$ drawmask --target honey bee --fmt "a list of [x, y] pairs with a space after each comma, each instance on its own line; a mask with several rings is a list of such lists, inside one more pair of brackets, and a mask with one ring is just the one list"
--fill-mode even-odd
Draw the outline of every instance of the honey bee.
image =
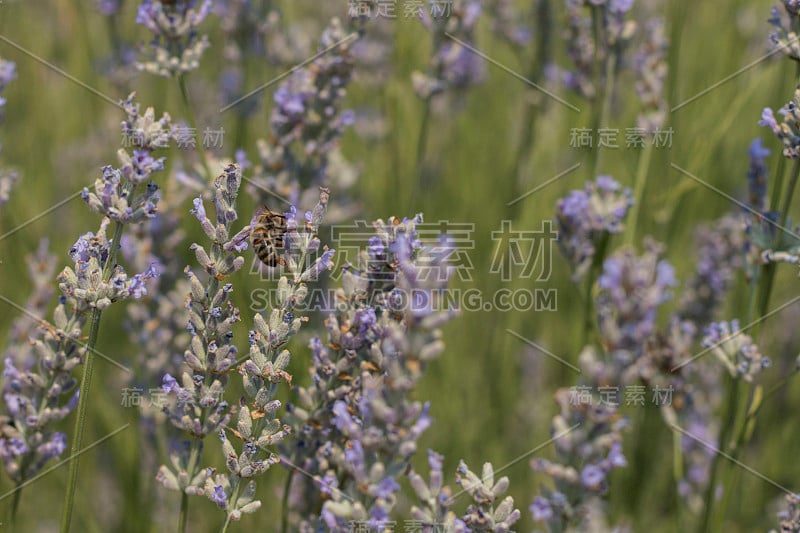
[[261, 206], [256, 212], [256, 219], [250, 235], [251, 243], [256, 256], [267, 266], [274, 267], [278, 265], [285, 266], [285, 261], [282, 256], [284, 245], [284, 237], [288, 230], [286, 216], [271, 211], [265, 206]]

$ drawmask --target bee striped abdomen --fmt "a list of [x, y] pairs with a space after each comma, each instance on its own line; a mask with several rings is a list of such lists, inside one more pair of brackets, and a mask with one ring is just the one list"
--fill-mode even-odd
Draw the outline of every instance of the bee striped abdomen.
[[259, 259], [268, 266], [273, 267], [286, 264], [284, 260], [281, 256], [284, 246], [284, 239], [287, 229], [286, 219], [285, 216], [271, 212], [267, 207], [262, 207], [257, 215], [255, 224], [251, 231], [251, 241], [254, 252]]

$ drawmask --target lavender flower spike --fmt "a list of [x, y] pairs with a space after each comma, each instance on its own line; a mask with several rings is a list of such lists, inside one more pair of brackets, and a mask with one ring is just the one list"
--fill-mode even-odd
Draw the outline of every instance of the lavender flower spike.
[[[481, 2], [473, 0], [456, 0], [447, 8], [440, 2], [430, 1], [430, 10], [421, 10], [421, 18], [423, 23], [433, 36], [435, 51], [428, 73], [416, 71], [412, 72], [412, 82], [416, 94], [425, 101], [432, 97], [449, 89], [464, 89], [481, 82], [485, 77], [485, 64], [483, 58], [457, 41], [467, 42], [469, 47], [474, 41], [474, 31], [482, 10]], [[447, 36], [446, 34], [455, 36], [458, 41]]]
[[[7, 100], [3, 97], [3, 93], [6, 88], [16, 77], [16, 67], [15, 63], [0, 58], [0, 123], [2, 123], [4, 108]], [[19, 179], [19, 175], [17, 171], [13, 169], [4, 169], [0, 160], [0, 206], [4, 205], [8, 202], [10, 195], [12, 189]]]
[[739, 377], [747, 382], [752, 382], [756, 375], [771, 365], [770, 359], [763, 355], [751, 337], [740, 330], [738, 319], [730, 322], [713, 323], [706, 329], [706, 335], [703, 340], [703, 346], [709, 349], [727, 369], [732, 377]]
[[769, 38], [775, 50], [781, 49], [785, 55], [794, 60], [800, 60], [800, 43], [798, 43], [798, 35], [796, 31], [797, 26], [800, 21], [800, 14], [796, 0], [782, 0], [785, 16], [782, 16], [778, 8], [774, 6], [771, 10], [771, 17], [767, 20], [774, 29]]
[[800, 86], [794, 92], [793, 100], [784, 105], [778, 112], [783, 116], [783, 120], [779, 125], [771, 108], [766, 108], [763, 110], [762, 117], [758, 124], [769, 128], [783, 144], [783, 156], [790, 159], [797, 159], [800, 155], [800, 130], [797, 125], [800, 121]]
[[[286, 254], [287, 275], [278, 281], [278, 305], [267, 318], [259, 314], [254, 319], [254, 328], [250, 333], [250, 349], [248, 359], [239, 367], [245, 394], [240, 403], [234, 441], [241, 443], [239, 451], [223, 429], [220, 433], [228, 475], [218, 474], [205, 481], [205, 495], [226, 512], [226, 521], [238, 521], [243, 514], [255, 512], [262, 503], [255, 499], [256, 478], [281, 461], [274, 450], [291, 432], [291, 427], [277, 418], [277, 412], [283, 405], [276, 398], [279, 383], [291, 383], [292, 377], [287, 371], [291, 356], [285, 345], [300, 329], [305, 320], [298, 315], [308, 292], [307, 281], [316, 280], [319, 273], [329, 265], [329, 260], [318, 260], [308, 265], [296, 257], [305, 257], [320, 248], [320, 242], [316, 235], [327, 207], [329, 192], [323, 188], [320, 192], [320, 201], [308, 218], [306, 227], [299, 233], [296, 228], [292, 240], [295, 245]], [[323, 258], [334, 251], [327, 250], [322, 253]]]
[[671, 290], [677, 283], [672, 265], [660, 257], [664, 247], [652, 241], [647, 241], [646, 252], [637, 257], [631, 249], [619, 250], [604, 262], [603, 270], [598, 280], [600, 291], [596, 304], [599, 323], [599, 329], [606, 347], [618, 361], [631, 362], [639, 357], [646, 341], [654, 331], [659, 307], [671, 298], [672, 294]]
[[178, 76], [197, 69], [202, 55], [210, 45], [206, 35], [198, 36], [198, 29], [211, 10], [212, 0], [180, 0], [172, 1], [145, 0], [139, 5], [136, 22], [148, 28], [155, 35], [151, 44], [150, 57], [136, 64], [139, 70], [166, 77]]
[[595, 397], [585, 401], [575, 401], [570, 390], [561, 388], [554, 396], [561, 412], [553, 418], [552, 432], [561, 436], [555, 441], [558, 463], [534, 457], [530, 464], [534, 470], [545, 474], [553, 480], [553, 487], [543, 489], [541, 495], [536, 497], [530, 507], [534, 520], [548, 524], [548, 531], [584, 530], [588, 509], [608, 491], [608, 477], [612, 470], [626, 466], [627, 462], [622, 452], [622, 433], [628, 424], [627, 419], [620, 416], [616, 406], [597, 404]]
[[577, 281], [583, 277], [591, 266], [597, 249], [609, 235], [620, 233], [624, 228], [623, 222], [630, 208], [633, 204], [631, 191], [623, 188], [609, 176], [599, 176], [595, 182], [587, 182], [583, 190], [572, 190], [566, 197], [558, 201], [556, 219], [559, 231], [558, 243], [560, 249], [569, 262], [573, 270], [573, 279]]
[[[365, 520], [374, 528], [387, 519], [398, 501], [399, 475], [406, 470], [421, 435], [432, 423], [428, 406], [409, 397], [429, 362], [443, 351], [443, 345], [437, 328], [454, 314], [438, 307], [437, 296], [447, 284], [449, 271], [441, 253], [441, 245], [431, 248], [420, 242], [416, 227], [422, 216], [411, 219], [392, 219], [374, 222], [376, 234], [358, 255], [356, 264], [348, 264], [344, 270], [341, 289], [336, 292], [336, 306], [326, 320], [327, 337], [311, 339], [312, 365], [309, 369], [311, 384], [298, 388], [298, 403], [289, 409], [293, 435], [284, 445], [291, 462], [319, 479], [332, 476], [346, 481], [336, 486], [309, 482], [305, 476], [294, 475], [292, 479], [289, 504], [304, 520], [300, 527], [346, 527], [348, 520]], [[317, 517], [315, 508], [323, 511]]]
[[495, 482], [494, 473], [491, 463], [484, 463], [480, 477], [469, 469], [462, 460], [458, 467], [456, 482], [473, 498], [474, 504], [469, 506], [465, 515], [460, 518], [467, 527], [467, 531], [493, 533], [504, 533], [510, 531], [510, 527], [521, 518], [520, 510], [514, 508], [514, 500], [511, 496], [507, 496], [501, 500], [498, 499], [508, 490], [509, 482], [508, 477], [503, 477]]
[[[168, 374], [163, 377], [163, 388], [169, 400], [164, 410], [173, 425], [184, 432], [189, 439], [184, 446], [170, 453], [170, 465], [161, 465], [156, 479], [168, 489], [181, 491], [183, 495], [206, 494], [207, 480], [211, 478], [212, 470], [202, 469], [199, 461], [204, 439], [210, 435], [219, 433], [231, 418], [231, 406], [222, 398], [231, 374], [235, 370], [238, 352], [233, 341], [233, 325], [240, 320], [239, 311], [231, 301], [233, 286], [225, 280], [244, 266], [244, 259], [232, 244], [231, 228], [236, 219], [236, 201], [241, 181], [240, 169], [230, 164], [214, 183], [216, 225], [208, 220], [204, 208], [195, 210], [201, 224], [215, 229], [210, 236], [212, 243], [209, 251], [197, 243], [191, 246], [200, 267], [205, 273], [203, 282], [188, 266], [185, 271], [189, 282], [188, 307], [189, 319], [186, 325], [191, 338], [184, 354], [186, 370], [178, 379]], [[224, 486], [217, 482], [208, 494], [219, 504], [219, 491], [215, 486]]]

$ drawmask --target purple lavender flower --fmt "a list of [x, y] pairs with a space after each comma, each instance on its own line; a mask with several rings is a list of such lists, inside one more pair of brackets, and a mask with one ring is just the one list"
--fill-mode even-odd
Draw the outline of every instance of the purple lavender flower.
[[156, 0], [143, 0], [138, 9], [136, 23], [147, 27], [154, 35], [150, 56], [147, 60], [137, 63], [137, 69], [166, 77], [184, 74], [198, 68], [203, 52], [210, 46], [206, 35], [198, 36], [198, 29], [211, 10], [212, 0], [181, 0], [160, 2]]
[[800, 16], [796, 0], [782, 0], [785, 17], [783, 17], [777, 7], [771, 8], [771, 17], [767, 20], [775, 30], [768, 36], [775, 50], [782, 50], [785, 55], [794, 60], [800, 60], [800, 45], [798, 42], [796, 29]]
[[[564, 33], [567, 55], [572, 63], [572, 68], [566, 71], [552, 66], [550, 77], [559, 78], [565, 86], [589, 100], [594, 99], [605, 82], [607, 62], [614, 56], [617, 64], [623, 64], [622, 56], [634, 32], [635, 23], [626, 18], [634, 2], [628, 0], [600, 1], [588, 0], [566, 1], [567, 29]], [[605, 31], [596, 34], [593, 21], [601, 20]], [[599, 81], [600, 87], [596, 86]]]
[[[780, 533], [796, 533], [800, 532], [800, 497], [796, 494], [788, 494], [785, 496], [786, 504], [786, 508], [778, 513], [778, 518], [780, 521]], [[775, 530], [771, 530], [770, 533], [779, 533]]]
[[623, 222], [632, 204], [631, 191], [623, 188], [609, 176], [599, 176], [595, 182], [587, 182], [583, 190], [573, 190], [564, 198], [558, 201], [557, 206], [556, 220], [559, 230], [559, 248], [573, 267], [573, 279], [578, 280], [587, 272], [593, 261], [597, 248], [608, 235], [620, 233], [624, 229]]
[[605, 480], [605, 472], [598, 466], [593, 464], [589, 464], [582, 469], [581, 474], [581, 481], [586, 488], [593, 489], [600, 487]]
[[349, 33], [339, 18], [333, 18], [321, 35], [318, 50], [326, 50], [305, 67], [297, 69], [280, 84], [273, 96], [274, 104], [270, 116], [271, 134], [268, 139], [258, 141], [258, 157], [254, 166], [249, 192], [265, 203], [272, 200], [267, 194], [274, 193], [290, 200], [292, 204], [308, 205], [316, 199], [317, 187], [338, 183], [340, 190], [352, 185], [354, 169], [345, 161], [338, 148], [341, 137], [353, 121], [353, 113], [343, 108], [343, 102], [353, 75], [355, 65], [352, 48], [360, 33]]
[[121, 8], [122, 0], [96, 0], [96, 6], [98, 10], [102, 15], [107, 16], [112, 16], [118, 14]]
[[[429, 405], [411, 400], [409, 396], [429, 360], [441, 353], [441, 342], [435, 338], [435, 327], [453, 315], [430, 307], [390, 310], [391, 293], [383, 292], [384, 284], [391, 284], [396, 291], [433, 294], [447, 282], [446, 278], [426, 273], [441, 266], [442, 259], [418, 240], [415, 227], [421, 218], [375, 222], [376, 235], [363, 245], [370, 251], [359, 256], [364, 260], [345, 269], [336, 300], [352, 304], [344, 307], [337, 306], [327, 318], [327, 341], [312, 339], [311, 384], [298, 388], [300, 402], [290, 410], [294, 437], [286, 444], [285, 453], [293, 463], [319, 477], [335, 473], [337, 478], [347, 480], [323, 502], [318, 484], [307, 483], [301, 476], [292, 479], [293, 507], [308, 524], [346, 524], [347, 517], [363, 513], [364, 519], [389, 516], [396, 503], [397, 478], [375, 472], [401, 472], [416, 451], [418, 438], [430, 426]], [[441, 459], [430, 455], [431, 468], [440, 472], [431, 476], [441, 478]], [[364, 291], [364, 304], [358, 304], [350, 296]], [[314, 516], [317, 505], [322, 505], [321, 517]], [[335, 390], [332, 396], [325, 390]]]
[[769, 128], [782, 143], [783, 147], [782, 154], [785, 158], [794, 159], [800, 158], [800, 133], [796, 125], [800, 120], [800, 87], [795, 90], [793, 99], [777, 111], [783, 116], [783, 121], [779, 124], [775, 118], [773, 111], [769, 108], [763, 109], [762, 118], [758, 124]]
[[750, 164], [748, 169], [747, 176], [749, 187], [749, 198], [751, 207], [758, 211], [763, 211], [766, 207], [767, 181], [768, 171], [764, 160], [770, 155], [771, 151], [764, 147], [760, 138], [756, 138], [751, 143], [749, 149], [749, 154]]
[[[236, 211], [235, 205], [241, 178], [239, 170], [231, 164], [214, 182], [214, 195], [218, 224], [210, 237], [214, 240], [210, 254], [199, 243], [192, 246], [196, 259], [207, 276], [205, 285], [195, 273], [187, 267], [188, 289], [188, 307], [191, 340], [184, 354], [186, 369], [178, 379], [169, 374], [163, 377], [162, 388], [172, 398], [164, 409], [173, 425], [194, 438], [190, 447], [200, 446], [204, 437], [217, 433], [230, 419], [230, 407], [222, 397], [231, 372], [235, 369], [237, 349], [233, 341], [232, 326], [240, 320], [239, 311], [231, 302], [232, 286], [220, 282], [244, 266], [244, 258], [225, 246], [229, 239], [230, 228], [236, 217], [223, 214]], [[205, 494], [219, 504], [219, 492], [215, 487], [221, 483], [203, 474], [198, 460], [189, 465], [183, 450], [176, 450], [172, 455], [171, 466], [161, 465], [157, 479], [167, 488], [195, 494]], [[201, 204], [195, 203], [194, 212], [203, 227], [211, 225]], [[217, 484], [208, 487], [206, 483], [213, 481]], [[220, 311], [212, 314], [212, 308]]]
[[344, 130], [352, 121], [349, 114], [339, 109], [352, 75], [353, 62], [350, 56], [350, 40], [339, 19], [333, 19], [323, 34], [319, 46], [321, 50], [338, 44], [335, 49], [315, 60], [313, 68], [300, 69], [287, 79], [274, 93], [274, 106], [271, 117], [271, 125], [282, 146], [287, 148], [296, 140], [301, 144], [306, 157], [321, 157], [332, 150]]
[[771, 365], [770, 359], [763, 355], [751, 337], [740, 330], [738, 319], [727, 322], [712, 323], [706, 330], [703, 340], [703, 346], [709, 349], [727, 369], [732, 377], [740, 377], [747, 382], [752, 382], [755, 376]]
[[671, 298], [671, 290], [677, 283], [673, 267], [668, 261], [659, 259], [663, 247], [653, 242], [647, 242], [645, 254], [637, 257], [631, 250], [622, 250], [609, 257], [604, 263], [602, 272], [598, 280], [600, 292], [597, 302], [599, 328], [605, 347], [617, 357], [630, 361], [636, 359], [640, 354], [645, 342], [653, 333], [659, 307]]
[[[124, 149], [119, 151], [120, 169], [116, 169], [109, 165], [102, 168], [102, 177], [96, 180], [93, 192], [86, 187], [81, 195], [92, 210], [123, 224], [137, 223], [156, 215], [156, 206], [159, 200], [159, 189], [151, 180], [153, 174], [164, 169], [165, 158], [154, 158], [152, 154], [154, 150], [167, 147], [169, 141], [173, 138], [171, 121], [168, 114], [164, 114], [161, 119], [156, 120], [153, 108], [148, 108], [144, 114], [140, 113], [139, 105], [133, 102], [134, 93], [122, 105], [127, 114], [127, 120], [122, 122], [122, 135], [126, 146], [134, 145], [133, 155]], [[133, 194], [141, 184], [147, 184], [142, 194]]]
[[220, 484], [214, 487], [213, 494], [211, 498], [212, 501], [217, 504], [220, 508], [225, 509], [227, 506], [227, 496], [224, 489]]
[[523, 18], [512, 0], [494, 0], [488, 3], [487, 11], [492, 20], [492, 29], [498, 36], [514, 46], [519, 47], [525, 47], [530, 43], [532, 35], [531, 29], [527, 25], [518, 22]]
[[744, 222], [740, 216], [728, 215], [709, 224], [698, 227], [695, 234], [696, 263], [694, 275], [690, 278], [680, 299], [679, 314], [681, 318], [692, 321], [702, 326], [712, 321], [715, 312], [722, 302], [735, 277], [737, 270], [744, 266], [744, 254], [746, 246]]
[[540, 496], [534, 497], [534, 499], [529, 509], [532, 515], [534, 521], [547, 522], [553, 517], [553, 509], [549, 500]]
[[[480, 2], [473, 0], [457, 0], [448, 12], [437, 16], [442, 5], [436, 2], [430, 2], [431, 10], [423, 10], [421, 18], [423, 24], [433, 35], [435, 51], [428, 74], [417, 71], [412, 73], [412, 81], [416, 94], [425, 101], [449, 89], [463, 90], [479, 83], [485, 78], [485, 61], [471, 49], [474, 45], [474, 30], [482, 9]], [[453, 35], [456, 39], [448, 38], [446, 34]]]
[[[532, 469], [545, 474], [553, 480], [554, 489], [546, 488], [534, 500], [530, 508], [535, 520], [547, 523], [549, 531], [562, 531], [572, 528], [582, 529], [587, 518], [587, 510], [595, 498], [605, 494], [608, 488], [608, 477], [613, 469], [626, 466], [627, 462], [622, 453], [622, 432], [627, 426], [628, 420], [620, 416], [615, 405], [594, 405], [594, 398], [591, 402], [573, 401], [573, 392], [567, 389], [561, 389], [554, 395], [561, 411], [552, 421], [553, 432], [559, 435], [555, 442], [559, 462], [535, 458], [531, 462]], [[592, 384], [592, 373], [587, 373]]]
[[458, 467], [456, 481], [473, 499], [473, 504], [469, 506], [466, 512], [460, 519], [468, 531], [481, 532], [498, 532], [509, 531], [511, 526], [518, 521], [521, 516], [520, 510], [514, 508], [514, 499], [510, 496], [500, 499], [510, 485], [507, 476], [495, 481], [494, 470], [491, 463], [484, 463], [480, 477], [469, 469], [462, 460]]
[[0, 58], [0, 117], [2, 117], [2, 113], [3, 107], [7, 100], [1, 95], [6, 88], [16, 77], [16, 63]]
[[[16, 67], [15, 63], [0, 58], [0, 123], [2, 123], [4, 108], [7, 100], [3, 97], [3, 93], [8, 85], [16, 78]], [[4, 169], [0, 160], [0, 207], [8, 202], [12, 188], [15, 186], [19, 179], [19, 175], [17, 171], [12, 169]]]

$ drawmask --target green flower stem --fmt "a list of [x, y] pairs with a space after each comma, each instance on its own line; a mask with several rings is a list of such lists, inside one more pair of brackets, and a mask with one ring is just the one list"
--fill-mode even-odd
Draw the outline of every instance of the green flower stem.
[[[605, 63], [605, 80], [602, 95], [602, 102], [600, 110], [600, 114], [596, 117], [597, 121], [593, 131], [596, 132], [600, 129], [608, 126], [608, 122], [611, 114], [611, 103], [613, 99], [615, 84], [615, 76], [617, 61], [617, 54], [613, 51]], [[593, 156], [592, 161], [592, 171], [591, 178], [596, 177], [601, 163], [601, 151], [599, 147], [595, 147], [592, 151]]]
[[181, 494], [181, 500], [179, 516], [178, 527], [178, 532], [182, 533], [186, 531], [186, 527], [188, 511], [188, 496], [184, 490]]
[[282, 498], [281, 513], [281, 533], [288, 533], [289, 495], [294, 474], [294, 470], [289, 470], [285, 484]]
[[15, 523], [21, 497], [22, 489], [21, 485], [22, 484], [18, 483], [15, 488], [15, 492], [13, 498], [12, 504], [9, 515], [9, 523], [11, 531], [15, 531]]
[[[736, 460], [742, 448], [749, 440], [751, 433], [747, 428], [752, 428], [763, 401], [758, 395], [752, 395], [752, 400], [743, 401], [739, 398], [741, 394], [740, 390], [744, 385], [737, 380], [733, 385], [733, 390], [728, 399], [726, 421], [721, 433], [719, 442], [722, 450], [727, 449], [728, 454]], [[775, 182], [770, 201], [770, 209], [774, 211], [781, 204], [779, 226], [784, 227], [788, 219], [788, 215], [795, 189], [800, 178], [800, 160], [796, 160], [793, 165], [787, 189], [783, 195], [783, 164], [779, 163]], [[752, 279], [746, 322], [750, 324], [754, 291], [758, 283], [758, 306], [757, 317], [761, 318], [767, 314], [776, 271], [774, 262], [761, 267], [759, 279]], [[719, 456], [713, 459], [709, 486], [705, 498], [706, 508], [702, 523], [702, 531], [707, 531], [713, 515], [713, 499], [719, 467]], [[725, 494], [716, 514], [714, 522], [717, 530], [722, 526], [730, 496], [731, 479], [733, 475], [731, 465], [726, 476], [728, 490]], [[782, 229], [776, 228], [775, 248], [780, 248], [783, 238]], [[758, 404], [753, 403], [758, 398]], [[783, 196], [783, 203], [779, 202]]]
[[423, 166], [430, 127], [431, 107], [430, 97], [424, 100], [424, 105], [417, 142], [414, 173], [417, 184], [414, 188], [411, 196], [410, 205], [411, 209], [414, 209], [417, 191], [422, 187], [422, 182]]
[[585, 297], [584, 304], [584, 323], [582, 339], [580, 349], [589, 344], [594, 322], [593, 290], [595, 282], [601, 270], [610, 238], [609, 233], [604, 233], [598, 246], [591, 266], [586, 275]]
[[[181, 493], [181, 503], [178, 524], [178, 533], [185, 533], [188, 517], [188, 495], [184, 489]], [[199, 456], [200, 446], [193, 442], [187, 467], [187, 472], [189, 472], [189, 480], [191, 481], [195, 477], [196, 473]], [[203, 420], [205, 417], [205, 410], [203, 410]]]
[[[713, 514], [716, 489], [716, 481], [719, 471], [720, 460], [720, 455], [716, 454], [712, 460], [708, 485], [706, 488], [704, 511], [702, 518], [698, 523], [698, 533], [707, 533], [711, 531], [709, 528]], [[721, 450], [725, 449], [733, 427], [733, 421], [739, 400], [741, 385], [740, 381], [730, 377], [730, 391], [725, 411], [725, 423], [720, 431], [719, 446]]]
[[[237, 477], [232, 490], [231, 496], [228, 507], [234, 510], [238, 499], [239, 490], [241, 483], [241, 479]], [[220, 533], [226, 533], [231, 520], [231, 513], [226, 511], [226, 519], [223, 525], [220, 530]]]
[[[736, 428], [740, 426], [742, 407], [749, 405], [748, 394], [742, 394], [743, 391], [747, 391], [747, 384], [734, 377], [734, 391], [728, 404], [729, 409], [725, 426], [727, 430], [723, 438], [719, 440], [720, 449], [724, 451], [727, 446], [727, 455], [735, 461], [738, 455], [738, 449], [735, 442], [738, 432]], [[713, 531], [722, 531], [727, 506], [734, 487], [730, 484], [736, 469], [735, 464], [729, 464], [724, 474], [725, 480], [723, 484], [723, 496], [715, 515], [712, 506], [711, 510], [714, 517], [714, 526]], [[708, 485], [713, 497], [715, 492], [715, 485]], [[719, 454], [717, 454], [715, 463], [719, 464]]]
[[[747, 444], [752, 434], [752, 428], [763, 401], [761, 394], [752, 394], [750, 401], [742, 402], [743, 406], [737, 406], [734, 417], [729, 417], [727, 425], [737, 430], [732, 433], [733, 438], [728, 453], [733, 459], [737, 459], [743, 446]], [[758, 318], [762, 318], [767, 314], [776, 271], [775, 264], [771, 263], [763, 267], [758, 310]], [[800, 160], [796, 160], [793, 165], [787, 189], [782, 202], [780, 212], [779, 227], [785, 227], [794, 192], [800, 177]], [[730, 497], [730, 490], [734, 468], [730, 465], [726, 478], [726, 484], [727, 490], [720, 505], [715, 523], [721, 528]], [[775, 248], [780, 249], [783, 239], [783, 230], [776, 228]], [[777, 204], [780, 193], [780, 182], [778, 182], [772, 196], [771, 204]], [[721, 445], [726, 442], [721, 440]]]
[[[538, 32], [539, 36], [536, 53], [530, 66], [527, 79], [537, 81], [542, 78], [544, 67], [551, 62], [552, 48], [551, 44], [552, 38], [552, 11], [549, 0], [537, 0], [535, 8], [535, 16], [538, 22]], [[543, 101], [537, 96], [528, 100], [523, 111], [522, 130], [522, 139], [517, 148], [517, 152], [510, 177], [513, 181], [512, 186], [516, 188], [520, 182], [520, 173], [529, 163], [533, 147], [533, 139], [536, 121], [540, 111], [543, 107]]]
[[[780, 211], [779, 227], [774, 228], [777, 234], [774, 249], [780, 249], [783, 241], [783, 230], [781, 228], [785, 227], [794, 192], [800, 177], [800, 160], [795, 160], [792, 169], [788, 185]], [[761, 289], [759, 301], [759, 318], [765, 316], [767, 313], [776, 271], [776, 266], [773, 262], [763, 266], [763, 272]], [[773, 196], [772, 203], [777, 204], [775, 196], [775, 191], [773, 191]], [[776, 181], [776, 191], [781, 185]], [[771, 206], [773, 210], [776, 208]]]
[[673, 431], [672, 447], [673, 455], [673, 479], [675, 483], [676, 509], [675, 517], [677, 530], [682, 532], [683, 528], [683, 506], [681, 503], [683, 499], [678, 490], [679, 482], [683, 479], [684, 465], [682, 443], [683, 435], [677, 431]]
[[644, 196], [649, 168], [653, 150], [653, 143], [647, 143], [639, 157], [634, 184], [633, 203], [626, 228], [625, 235], [625, 244], [632, 246], [635, 244], [636, 233], [639, 223], [639, 215]]
[[[73, 439], [70, 452], [68, 479], [61, 524], [61, 533], [68, 533], [72, 515], [78, 474], [79, 456], [81, 449], [83, 433], [86, 425], [90, 386], [93, 370], [94, 351], [97, 343], [102, 312], [99, 308], [93, 308], [91, 315], [89, 337], [87, 342], [80, 386], [76, 420], [73, 433]], [[103, 281], [107, 281], [113, 266], [116, 262], [116, 258], [124, 226], [121, 222], [116, 222], [109, 255], [103, 267], [102, 276]], [[133, 189], [129, 193], [133, 195]]]

